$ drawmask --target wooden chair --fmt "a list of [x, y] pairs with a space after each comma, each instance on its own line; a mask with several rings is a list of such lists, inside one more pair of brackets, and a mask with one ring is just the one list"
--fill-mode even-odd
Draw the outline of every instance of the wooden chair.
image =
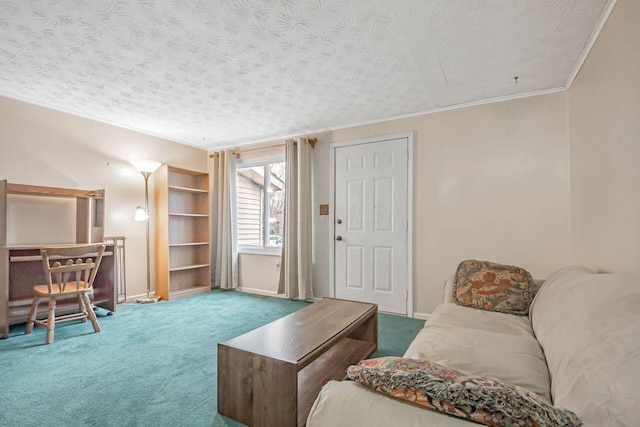
[[[102, 244], [92, 244], [94, 245], [42, 248], [41, 252], [43, 263], [43, 267], [47, 282], [45, 285], [33, 286], [34, 296], [26, 327], [25, 334], [31, 334], [34, 324], [47, 327], [46, 344], [54, 342], [54, 331], [56, 322], [62, 322], [79, 319], [86, 323], [87, 316], [91, 321], [95, 332], [100, 332], [100, 328], [95, 314], [92, 309], [88, 293], [92, 292], [92, 287], [106, 247]], [[68, 299], [77, 298], [79, 312], [63, 315], [56, 317], [55, 313], [57, 300]], [[48, 316], [46, 320], [36, 320], [38, 306], [43, 300], [48, 300]]]

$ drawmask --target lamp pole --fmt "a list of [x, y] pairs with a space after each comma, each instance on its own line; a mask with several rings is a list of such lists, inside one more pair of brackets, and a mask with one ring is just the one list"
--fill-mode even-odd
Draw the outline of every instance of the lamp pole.
[[154, 303], [160, 300], [160, 297], [152, 294], [151, 285], [150, 256], [150, 228], [149, 205], [149, 179], [153, 172], [161, 166], [160, 162], [149, 160], [140, 160], [136, 161], [132, 161], [132, 163], [145, 179], [145, 202], [144, 213], [139, 206], [136, 212], [135, 220], [138, 221], [146, 220], [146, 267], [147, 293], [146, 298], [141, 298], [137, 299], [137, 303]]
[[[157, 298], [152, 301], [151, 294], [150, 266], [150, 218], [147, 218], [146, 223], [146, 260], [147, 282], [147, 301], [144, 302], [156, 302]], [[149, 178], [151, 174], [148, 172], [142, 172], [145, 180], [145, 209], [148, 214], [149, 212], [149, 207], [148, 184]]]

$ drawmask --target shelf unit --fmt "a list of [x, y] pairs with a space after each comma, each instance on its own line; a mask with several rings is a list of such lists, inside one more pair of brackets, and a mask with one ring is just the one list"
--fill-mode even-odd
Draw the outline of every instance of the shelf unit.
[[104, 239], [104, 205], [105, 189], [87, 190], [40, 186], [11, 183], [6, 180], [0, 180], [0, 246], [5, 246], [13, 244], [19, 244], [19, 242], [8, 242], [7, 229], [9, 225], [7, 211], [10, 197], [17, 196], [68, 198], [76, 198], [76, 243], [101, 243]]
[[211, 290], [209, 198], [209, 177], [207, 173], [199, 172], [163, 165], [154, 174], [154, 202], [156, 217], [155, 235], [156, 247], [156, 269], [155, 292], [165, 300], [169, 300], [204, 292]]

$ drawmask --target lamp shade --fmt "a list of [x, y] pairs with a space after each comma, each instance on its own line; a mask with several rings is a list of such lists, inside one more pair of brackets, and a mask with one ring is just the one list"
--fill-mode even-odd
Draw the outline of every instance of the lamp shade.
[[140, 206], [138, 206], [135, 211], [134, 220], [139, 222], [146, 221], [149, 217], [148, 213], [145, 209]]
[[147, 173], [151, 174], [161, 166], [161, 163], [153, 160], [134, 160], [130, 163], [141, 173]]

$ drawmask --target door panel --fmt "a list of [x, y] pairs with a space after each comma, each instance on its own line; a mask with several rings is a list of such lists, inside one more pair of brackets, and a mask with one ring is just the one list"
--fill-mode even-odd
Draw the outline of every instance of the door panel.
[[392, 267], [393, 263], [393, 248], [389, 247], [378, 247], [374, 247], [374, 282], [373, 287], [374, 291], [393, 292], [393, 271]]
[[346, 287], [352, 289], [364, 289], [363, 281], [364, 275], [363, 271], [364, 269], [364, 248], [361, 246], [349, 246], [347, 248], [347, 256], [346, 260], [347, 270], [347, 278]]
[[363, 227], [365, 222], [363, 205], [365, 184], [364, 180], [347, 181], [347, 218], [346, 216], [347, 230], [354, 232], [362, 232], [364, 231]]
[[393, 187], [394, 181], [392, 178], [383, 178], [374, 180], [374, 219], [374, 231], [379, 232], [385, 231], [388, 232], [393, 232], [393, 201], [394, 191]]
[[376, 303], [381, 311], [402, 314], [406, 314], [407, 273], [406, 269], [407, 243], [407, 172], [407, 158], [408, 141], [406, 138], [335, 148], [335, 211], [334, 270], [335, 296], [341, 298]]

